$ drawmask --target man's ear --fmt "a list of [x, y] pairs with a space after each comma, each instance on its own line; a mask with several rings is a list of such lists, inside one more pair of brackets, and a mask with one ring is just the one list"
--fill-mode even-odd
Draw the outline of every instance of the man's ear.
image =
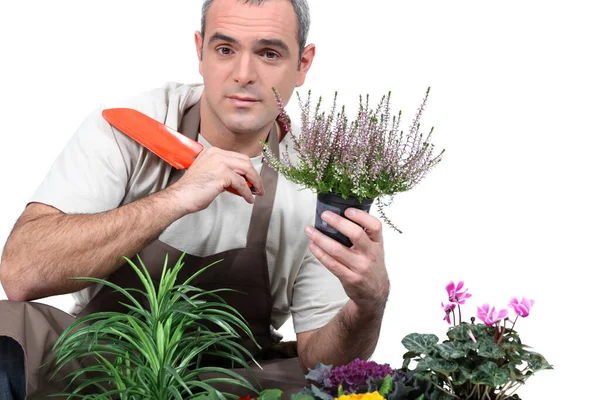
[[199, 62], [199, 72], [202, 76], [203, 74], [202, 68], [203, 66], [202, 58], [203, 42], [203, 38], [200, 32], [196, 31], [194, 35], [195, 39], [195, 42], [196, 50]]
[[301, 86], [304, 82], [307, 74], [312, 64], [315, 54], [316, 49], [314, 44], [308, 44], [304, 49], [300, 60], [296, 83], [296, 87]]

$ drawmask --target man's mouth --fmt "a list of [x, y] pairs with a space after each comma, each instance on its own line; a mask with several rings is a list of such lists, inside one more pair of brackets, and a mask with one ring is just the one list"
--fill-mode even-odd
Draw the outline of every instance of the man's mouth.
[[236, 106], [241, 107], [247, 107], [259, 102], [259, 100], [255, 98], [251, 97], [243, 96], [228, 96], [227, 98], [233, 102]]

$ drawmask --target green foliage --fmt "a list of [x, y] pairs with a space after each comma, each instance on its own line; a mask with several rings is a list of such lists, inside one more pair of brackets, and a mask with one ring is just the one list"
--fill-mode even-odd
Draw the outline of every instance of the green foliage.
[[393, 381], [392, 377], [389, 373], [384, 379], [381, 385], [378, 390], [381, 395], [385, 398], [391, 390], [393, 385]]
[[[104, 284], [123, 294], [128, 300], [126, 307], [130, 310], [127, 314], [114, 312], [98, 312], [76, 320], [59, 338], [54, 347], [54, 376], [58, 376], [63, 366], [73, 360], [84, 360], [85, 367], [64, 375], [69, 393], [60, 394], [70, 399], [78, 397], [83, 399], [164, 400], [212, 400], [239, 397], [213, 389], [213, 384], [220, 383], [238, 385], [254, 393], [258, 393], [250, 382], [230, 369], [201, 365], [202, 357], [206, 355], [216, 356], [228, 360], [232, 366], [243, 367], [251, 371], [246, 360], [253, 359], [249, 351], [239, 344], [240, 332], [254, 340], [251, 332], [242, 316], [219, 297], [217, 293], [226, 289], [206, 291], [189, 285], [193, 279], [215, 263], [201, 269], [180, 285], [176, 283], [177, 276], [183, 265], [183, 255], [172, 269], [167, 268], [166, 258], [160, 282], [157, 288], [140, 258], [140, 268], [127, 258], [127, 263], [133, 268], [143, 284], [145, 291], [123, 288], [101, 279], [91, 278], [73, 278]], [[134, 292], [143, 296], [150, 306], [148, 310], [133, 296]]]
[[436, 335], [412, 333], [403, 338], [402, 343], [408, 351], [404, 355], [403, 368], [407, 368], [414, 362], [418, 363], [413, 371], [419, 376], [432, 382], [440, 391], [441, 398], [506, 400], [511, 398], [518, 387], [537, 371], [553, 368], [542, 355], [529, 350], [528, 346], [522, 344], [517, 332], [511, 329], [504, 329], [502, 335], [497, 331], [499, 327], [463, 322], [450, 328], [447, 333], [448, 339], [440, 343]]
[[280, 400], [283, 393], [283, 391], [279, 389], [266, 389], [262, 391], [259, 394], [258, 398], [261, 400]]

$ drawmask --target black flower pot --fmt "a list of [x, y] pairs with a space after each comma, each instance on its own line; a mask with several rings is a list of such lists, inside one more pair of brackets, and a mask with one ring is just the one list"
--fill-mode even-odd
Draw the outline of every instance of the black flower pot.
[[317, 195], [317, 202], [315, 223], [315, 227], [324, 234], [343, 244], [347, 247], [351, 247], [352, 243], [348, 238], [329, 225], [321, 219], [321, 214], [327, 210], [346, 218], [344, 213], [347, 208], [354, 208], [369, 212], [373, 199], [366, 199], [361, 202], [357, 198], [351, 197], [347, 199], [333, 193], [322, 193]]

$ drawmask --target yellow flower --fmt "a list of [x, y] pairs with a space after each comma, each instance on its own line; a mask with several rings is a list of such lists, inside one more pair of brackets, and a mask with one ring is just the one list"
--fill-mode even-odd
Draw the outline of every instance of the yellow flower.
[[346, 395], [342, 395], [342, 396], [336, 398], [335, 400], [384, 400], [383, 396], [378, 392], [376, 390], [375, 392]]

